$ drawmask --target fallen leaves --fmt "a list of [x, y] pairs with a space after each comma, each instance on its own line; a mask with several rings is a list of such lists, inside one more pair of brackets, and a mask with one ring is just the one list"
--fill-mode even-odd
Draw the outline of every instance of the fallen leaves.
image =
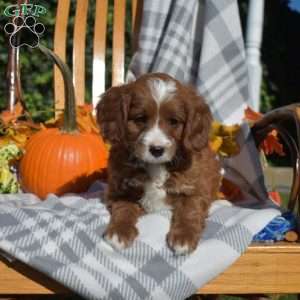
[[[263, 140], [259, 146], [260, 150], [261, 150], [267, 155], [274, 154], [274, 153], [284, 157], [285, 153], [283, 150], [283, 146], [280, 142], [278, 136], [278, 131], [275, 129], [268, 133], [267, 137]], [[245, 110], [245, 117], [244, 119], [249, 122], [250, 126], [251, 125], [263, 118], [263, 114], [254, 111], [249, 107], [248, 106]]]
[[[85, 104], [76, 107], [76, 120], [78, 128], [79, 131], [82, 132], [99, 134], [99, 129], [97, 125], [95, 117], [93, 115], [93, 108], [91, 104]], [[45, 123], [45, 127], [61, 127], [63, 123], [64, 116], [63, 112], [56, 118], [58, 119], [52, 119], [48, 121]]]
[[280, 206], [282, 203], [282, 199], [279, 192], [275, 191], [270, 191], [269, 193], [268, 191], [269, 198], [276, 204]]
[[[213, 150], [217, 153], [224, 157], [235, 155], [239, 152], [239, 146], [237, 143], [236, 138], [240, 127], [239, 125], [227, 126], [223, 125], [218, 122], [213, 122], [211, 134], [210, 139], [210, 145]], [[262, 142], [258, 147], [267, 155], [275, 153], [281, 156], [285, 155], [283, 150], [283, 146], [280, 142], [278, 137], [278, 133], [276, 130], [272, 130]], [[242, 199], [242, 192], [237, 185], [226, 178], [222, 178], [222, 183], [220, 189], [218, 193], [218, 198], [222, 199], [226, 199], [233, 202]], [[263, 114], [253, 111], [249, 106], [245, 111], [245, 119], [249, 124], [251, 126], [256, 122], [263, 118]], [[271, 191], [273, 192], [269, 192], [269, 196], [275, 203], [280, 204], [282, 200], [279, 193], [275, 191]]]
[[236, 184], [226, 178], [222, 178], [222, 181], [221, 186], [219, 191], [218, 196], [220, 199], [224, 199], [228, 200], [232, 202], [237, 201], [241, 201], [239, 200], [243, 199], [241, 190], [240, 189]]
[[253, 110], [249, 107], [247, 107], [244, 112], [245, 115], [244, 120], [246, 120], [249, 124], [253, 125], [252, 124], [259, 120], [263, 117], [263, 114], [255, 111]]
[[8, 126], [10, 122], [14, 123], [16, 122], [18, 118], [22, 116], [23, 112], [23, 108], [21, 104], [18, 102], [14, 107], [13, 111], [5, 110], [4, 111], [0, 113], [0, 119], [1, 123], [5, 126]]
[[6, 110], [0, 113], [0, 147], [4, 146], [8, 144], [13, 143], [21, 149], [23, 149], [29, 138], [33, 133], [40, 129], [40, 125], [36, 124], [30, 120], [21, 120], [21, 118], [26, 118], [24, 111], [20, 103], [17, 103], [14, 108], [13, 112]]
[[237, 125], [232, 125], [230, 126], [224, 125], [216, 121], [214, 121], [212, 125], [212, 127], [210, 137], [210, 145], [211, 149], [220, 155], [224, 157], [226, 157], [234, 155], [240, 152], [240, 148], [236, 140], [237, 135], [240, 129], [240, 126], [236, 124]]
[[283, 146], [279, 141], [278, 137], [278, 133], [276, 130], [272, 130], [262, 142], [259, 147], [266, 155], [269, 155], [275, 153], [281, 156], [285, 156], [285, 152], [283, 150]]
[[[1, 112], [0, 117], [0, 147], [4, 146], [8, 144], [13, 143], [17, 145], [20, 149], [24, 149], [27, 142], [31, 135], [35, 133], [39, 130], [56, 127], [58, 128], [62, 127], [64, 115], [62, 111], [56, 119], [51, 119], [45, 122], [46, 123], [37, 124], [30, 120], [25, 114], [21, 104], [17, 103], [14, 108], [13, 112], [7, 111]], [[93, 108], [91, 104], [85, 104], [76, 107], [76, 117], [78, 129], [80, 132], [100, 134], [95, 117], [93, 114]], [[109, 145], [106, 145], [109, 150]]]

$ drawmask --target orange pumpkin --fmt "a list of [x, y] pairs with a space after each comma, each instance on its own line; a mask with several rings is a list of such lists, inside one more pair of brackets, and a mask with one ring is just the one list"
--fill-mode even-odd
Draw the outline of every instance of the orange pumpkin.
[[27, 144], [25, 148], [25, 153], [20, 163], [20, 177], [21, 187], [27, 192], [31, 192], [43, 199], [50, 193], [61, 195], [68, 192], [84, 192], [92, 182], [99, 177], [103, 170], [107, 165], [108, 152], [102, 139], [99, 135], [92, 133], [82, 133], [78, 132], [76, 123], [75, 98], [74, 87], [72, 83], [71, 74], [67, 66], [51, 51], [43, 46], [39, 46], [41, 51], [51, 58], [61, 70], [64, 79], [65, 87], [65, 102], [64, 121], [63, 128], [59, 129], [58, 128], [44, 129], [32, 136]]

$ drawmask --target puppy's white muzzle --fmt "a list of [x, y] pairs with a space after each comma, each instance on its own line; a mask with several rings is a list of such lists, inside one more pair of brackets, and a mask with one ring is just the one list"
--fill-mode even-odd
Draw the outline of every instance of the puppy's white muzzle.
[[171, 160], [173, 155], [172, 146], [173, 143], [159, 127], [157, 124], [145, 133], [141, 139], [141, 143], [144, 149], [141, 157], [145, 162], [152, 163], [162, 163], [167, 162]]

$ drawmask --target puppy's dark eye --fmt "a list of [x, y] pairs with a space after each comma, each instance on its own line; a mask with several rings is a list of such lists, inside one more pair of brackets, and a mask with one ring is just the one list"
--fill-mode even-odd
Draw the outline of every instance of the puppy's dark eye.
[[170, 118], [169, 120], [169, 124], [173, 127], [177, 127], [180, 123], [180, 121], [174, 118]]
[[145, 124], [147, 121], [147, 116], [143, 115], [139, 115], [135, 117], [134, 116], [133, 121], [137, 124]]

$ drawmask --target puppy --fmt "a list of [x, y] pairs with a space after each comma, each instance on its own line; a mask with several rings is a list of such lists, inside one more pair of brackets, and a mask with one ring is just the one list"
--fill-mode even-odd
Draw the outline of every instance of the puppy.
[[102, 97], [97, 106], [97, 118], [103, 138], [111, 144], [110, 156], [108, 166], [108, 190], [106, 196], [111, 214], [111, 219], [104, 236], [107, 241], [116, 249], [122, 249], [130, 246], [138, 235], [136, 224], [139, 217], [145, 213], [150, 213], [163, 209], [172, 209], [172, 216], [170, 230], [167, 236], [167, 244], [177, 255], [190, 253], [196, 248], [204, 227], [210, 205], [216, 195], [220, 180], [220, 166], [215, 154], [211, 150], [208, 144], [210, 130], [212, 119], [211, 113], [207, 105], [194, 89], [186, 86], [169, 76], [161, 73], [153, 73], [142, 76], [134, 82], [109, 89]]

